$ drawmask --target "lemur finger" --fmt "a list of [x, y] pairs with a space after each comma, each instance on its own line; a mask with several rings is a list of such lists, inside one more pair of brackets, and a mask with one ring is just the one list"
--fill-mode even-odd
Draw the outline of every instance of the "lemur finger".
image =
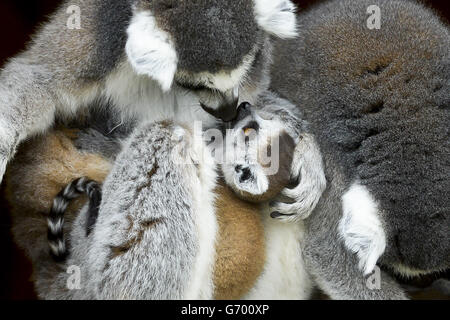
[[300, 185], [298, 185], [294, 188], [287, 188], [283, 189], [281, 194], [285, 197], [287, 197], [293, 199], [293, 202], [302, 197], [303, 191], [301, 187], [300, 189]]
[[303, 203], [299, 203], [297, 202], [291, 203], [275, 202], [271, 207], [272, 211], [277, 212], [284, 215], [291, 215], [295, 214], [296, 215], [300, 214], [303, 210], [302, 206], [304, 205]]
[[288, 219], [286, 218], [291, 217], [293, 216], [292, 214], [286, 215], [287, 214], [282, 214], [279, 212], [272, 212], [271, 215], [272, 218], [275, 219]]
[[302, 202], [287, 203], [279, 202], [271, 202], [272, 218], [287, 220], [293, 221], [307, 218], [310, 214], [310, 210], [305, 210], [306, 203]]
[[291, 203], [294, 204], [300, 208], [296, 208], [302, 213], [303, 218], [307, 218], [314, 209], [317, 203], [321, 196], [317, 196], [315, 189], [308, 185], [300, 185], [293, 189], [285, 188], [282, 192], [282, 196], [295, 200]]

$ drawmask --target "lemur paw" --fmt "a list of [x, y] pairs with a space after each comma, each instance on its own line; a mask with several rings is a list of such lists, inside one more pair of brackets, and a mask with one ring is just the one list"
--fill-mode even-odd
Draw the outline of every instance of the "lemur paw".
[[311, 187], [310, 183], [301, 183], [292, 189], [287, 188], [282, 191], [282, 195], [283, 201], [275, 201], [270, 204], [272, 212], [271, 217], [273, 218], [290, 222], [294, 222], [300, 220], [307, 219], [314, 210], [320, 198], [323, 191], [322, 188]]
[[326, 179], [323, 166], [321, 154], [312, 135], [305, 134], [297, 146], [295, 150], [291, 175], [293, 181], [298, 181], [298, 184], [293, 188], [285, 188], [282, 192], [283, 201], [275, 201], [270, 204], [273, 213], [271, 214], [272, 218], [290, 222], [308, 218], [314, 210], [320, 199], [326, 187]]
[[287, 188], [282, 191], [281, 195], [282, 200], [271, 202], [270, 206], [272, 211], [271, 217], [273, 218], [289, 222], [293, 222], [306, 219], [311, 215], [320, 199], [321, 196], [324, 189], [319, 185], [312, 187], [310, 183], [301, 183], [292, 189]]

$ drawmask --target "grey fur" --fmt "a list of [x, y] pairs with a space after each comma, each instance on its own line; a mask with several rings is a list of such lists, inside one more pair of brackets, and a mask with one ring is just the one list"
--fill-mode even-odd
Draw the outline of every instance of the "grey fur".
[[87, 119], [81, 120], [75, 120], [65, 125], [76, 130], [80, 130], [77, 134], [77, 139], [73, 141], [77, 149], [90, 153], [99, 154], [113, 162], [116, 157], [122, 148], [123, 142], [131, 135], [137, 124], [137, 121], [132, 121], [125, 119], [121, 119], [108, 108], [106, 107], [100, 110], [97, 108], [90, 111]]
[[[272, 70], [272, 88], [283, 96], [301, 106], [306, 120], [310, 122], [324, 156], [329, 185], [315, 211], [307, 221], [308, 233], [305, 244], [305, 258], [321, 287], [334, 298], [376, 299], [401, 298], [405, 295], [383, 274], [381, 290], [368, 290], [361, 272], [356, 269], [357, 258], [346, 250], [337, 229], [341, 217], [342, 195], [356, 179], [369, 190], [380, 204], [380, 217], [384, 224], [388, 246], [379, 263], [395, 270], [413, 269], [428, 272], [449, 268], [450, 264], [449, 228], [450, 224], [450, 158], [449, 124], [450, 120], [450, 30], [430, 11], [412, 1], [344, 1], [329, 2], [318, 6], [301, 15], [300, 39], [277, 45], [274, 54], [275, 61]], [[366, 9], [371, 5], [379, 5], [382, 13], [382, 26], [380, 30], [368, 30]]]
[[85, 223], [85, 208], [78, 217], [71, 234], [72, 254], [66, 265], [75, 265], [81, 268], [83, 277], [81, 286], [82, 290], [70, 292], [65, 289], [66, 279], [70, 276], [62, 272], [50, 291], [44, 287], [39, 287], [41, 296], [47, 299], [73, 298], [77, 299], [91, 297], [98, 299], [182, 299], [185, 291], [196, 252], [198, 246], [194, 229], [191, 194], [190, 185], [186, 180], [186, 170], [195, 170], [195, 166], [179, 165], [170, 161], [174, 143], [170, 138], [173, 128], [158, 124], [149, 124], [140, 128], [132, 138], [125, 151], [118, 156], [113, 170], [104, 185], [103, 199], [98, 221], [92, 234], [87, 239], [83, 227]]
[[221, 70], [233, 70], [242, 63], [243, 57], [249, 53], [254, 48], [256, 39], [263, 37], [252, 14], [254, 7], [253, 1], [215, 0], [180, 1], [171, 0], [155, 0], [148, 4], [152, 10], [159, 17], [158, 21], [164, 29], [173, 35], [180, 61], [180, 69], [201, 73], [203, 71], [214, 72]]
[[79, 149], [91, 153], [95, 153], [100, 154], [104, 157], [110, 160], [114, 160], [118, 153], [122, 148], [120, 140], [107, 136], [100, 132], [92, 128], [88, 128], [78, 133], [77, 138], [75, 141], [75, 146]]

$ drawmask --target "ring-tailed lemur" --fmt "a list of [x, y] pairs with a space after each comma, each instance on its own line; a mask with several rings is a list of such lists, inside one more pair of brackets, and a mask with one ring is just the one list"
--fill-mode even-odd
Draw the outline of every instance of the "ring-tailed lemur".
[[[404, 294], [388, 275], [375, 268], [377, 262], [388, 269], [411, 276], [450, 268], [450, 196], [450, 143], [449, 134], [450, 112], [450, 35], [448, 26], [444, 25], [434, 13], [413, 1], [381, 0], [340, 0], [325, 3], [300, 16], [301, 24], [299, 39], [276, 45], [272, 73], [272, 89], [288, 99], [299, 104], [317, 139], [324, 157], [329, 185], [315, 211], [306, 222], [308, 232], [305, 241], [304, 256], [311, 272], [328, 295], [335, 299], [404, 299]], [[374, 4], [381, 9], [381, 29], [370, 29], [367, 24], [367, 9]]]
[[[256, 110], [249, 106], [241, 106], [237, 120], [227, 126], [230, 132], [227, 138], [234, 142], [240, 136], [249, 137], [253, 133], [260, 144], [253, 144], [246, 139], [247, 148], [235, 150], [237, 156], [222, 164], [223, 178], [241, 198], [259, 203], [254, 205], [229, 196], [214, 185], [217, 175], [214, 171], [215, 163], [208, 155], [212, 151], [210, 144], [204, 155], [204, 137], [195, 137], [189, 129], [166, 123], [142, 126], [133, 136], [117, 159], [112, 172], [105, 183], [103, 203], [98, 220], [90, 236], [86, 236], [85, 227], [88, 216], [86, 206], [78, 217], [70, 237], [73, 248], [67, 264], [80, 266], [88, 274], [83, 282], [83, 290], [62, 296], [63, 289], [39, 288], [40, 294], [47, 298], [63, 297], [68, 298], [85, 297], [91, 294], [97, 298], [163, 299], [168, 298], [284, 298], [297, 299], [310, 297], [312, 284], [302, 264], [300, 244], [303, 230], [300, 223], [286, 223], [270, 218], [269, 202], [288, 185], [297, 144], [312, 144], [314, 140], [306, 134], [307, 127], [298, 117], [295, 108], [286, 101], [269, 95], [260, 109]], [[253, 214], [256, 227], [261, 223], [265, 230], [254, 239], [266, 245], [246, 244], [248, 235], [243, 233], [233, 240], [233, 231], [217, 239], [217, 219], [221, 220], [232, 214], [238, 222], [242, 211], [242, 217]], [[303, 170], [325, 184], [319, 149], [313, 144], [305, 149], [310, 154], [305, 157], [319, 162], [309, 169], [307, 162]], [[274, 155], [279, 151], [279, 168], [273, 173], [260, 156], [270, 147]], [[320, 185], [311, 190], [310, 197], [319, 199], [325, 185]], [[230, 143], [226, 147], [237, 148], [240, 144]], [[214, 209], [214, 197], [219, 197], [215, 202], [221, 206]], [[225, 275], [232, 269], [233, 279]], [[56, 282], [61, 281], [66, 276], [61, 274]], [[147, 158], [150, 151], [154, 158]], [[126, 276], [121, 270], [127, 270]], [[193, 277], [187, 277], [190, 271]]]
[[[48, 22], [40, 29], [26, 51], [11, 59], [4, 67], [0, 75], [0, 182], [3, 177], [7, 163], [14, 155], [19, 144], [26, 139], [51, 127], [55, 118], [71, 117], [80, 109], [104, 102], [123, 118], [158, 121], [166, 119], [189, 121], [200, 120], [210, 124], [215, 122], [215, 116], [227, 120], [234, 117], [239, 99], [253, 101], [259, 93], [267, 88], [271, 45], [269, 37], [273, 35], [283, 38], [295, 37], [296, 33], [295, 7], [289, 0], [247, 0], [243, 1], [225, 0], [178, 1], [168, 0], [109, 0], [65, 0]], [[68, 21], [71, 17], [67, 12], [69, 6], [78, 6], [81, 12], [79, 28], [69, 28]]]

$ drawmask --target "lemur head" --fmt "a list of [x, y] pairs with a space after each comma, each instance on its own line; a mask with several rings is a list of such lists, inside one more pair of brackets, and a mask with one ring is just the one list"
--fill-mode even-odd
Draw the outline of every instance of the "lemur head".
[[270, 62], [271, 46], [269, 40], [269, 34], [287, 39], [296, 36], [296, 25], [295, 6], [288, 0], [134, 0], [133, 17], [129, 27], [126, 49], [128, 60], [138, 74], [145, 74], [158, 81], [164, 91], [168, 91], [174, 86], [184, 88], [197, 95], [202, 106], [207, 112], [225, 121], [235, 118], [239, 98], [246, 100], [260, 87], [268, 85], [268, 69]]
[[[295, 148], [300, 139], [299, 135], [296, 130], [291, 130], [283, 118], [272, 110], [256, 109], [246, 102], [238, 107], [238, 117], [228, 125], [225, 148], [225, 157], [222, 167], [223, 174], [226, 182], [238, 196], [248, 201], [259, 202], [271, 200], [283, 190], [290, 182], [291, 167]], [[293, 118], [296, 116], [290, 114]]]

